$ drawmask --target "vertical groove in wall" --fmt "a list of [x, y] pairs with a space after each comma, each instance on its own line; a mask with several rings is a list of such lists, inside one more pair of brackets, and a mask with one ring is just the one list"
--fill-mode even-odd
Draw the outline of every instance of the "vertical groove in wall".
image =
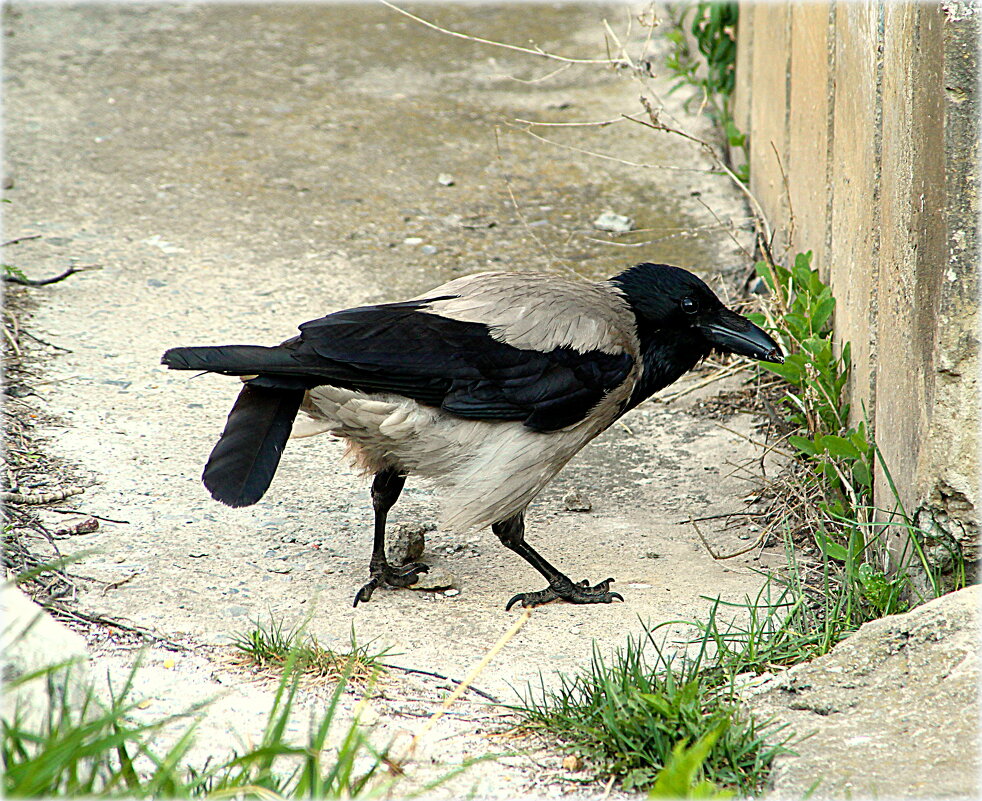
[[831, 260], [833, 241], [833, 203], [834, 199], [833, 184], [833, 151], [835, 136], [836, 53], [837, 0], [833, 0], [830, 5], [828, 24], [829, 28], [827, 40], [828, 61], [827, 92], [828, 105], [827, 110], [827, 138], [825, 160], [826, 199], [825, 220], [825, 250], [826, 254], [823, 279], [826, 283], [831, 283]]
[[[783, 138], [779, 149], [780, 171], [785, 177], [782, 187], [783, 201], [780, 205], [786, 205], [788, 212], [788, 219], [793, 227], [793, 211], [789, 181], [791, 180], [789, 168], [790, 133], [791, 127], [791, 77], [793, 40], [792, 35], [792, 12], [789, 3], [786, 10], [785, 27], [785, 69]], [[786, 243], [788, 247], [794, 246], [789, 233], [789, 237]]]
[[753, 76], [752, 66], [754, 35], [753, 15], [755, 11], [755, 5], [743, 0], [739, 5], [737, 36], [737, 49], [736, 80], [733, 99], [733, 114], [738, 130], [746, 136], [746, 154], [738, 147], [729, 147], [729, 152], [732, 163], [738, 165], [743, 161], [747, 162], [749, 167], [750, 157], [749, 153], [751, 132], [751, 100]]
[[[876, 29], [875, 102], [873, 151], [875, 167], [873, 179], [872, 217], [873, 229], [871, 244], [872, 291], [868, 313], [868, 322], [870, 342], [869, 357], [870, 362], [868, 412], [875, 416], [878, 365], [877, 361], [878, 313], [878, 293], [880, 264], [881, 230], [882, 145], [883, 131], [883, 82], [885, 31], [885, 0], [879, 0], [876, 4], [877, 21]], [[875, 430], [875, 418], [870, 421]]]

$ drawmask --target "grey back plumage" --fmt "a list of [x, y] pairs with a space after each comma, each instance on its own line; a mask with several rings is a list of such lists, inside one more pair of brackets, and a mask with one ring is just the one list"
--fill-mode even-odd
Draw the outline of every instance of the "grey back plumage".
[[524, 349], [546, 351], [567, 346], [581, 352], [627, 353], [636, 358], [639, 345], [635, 334], [634, 314], [622, 296], [608, 285], [573, 281], [557, 277], [510, 272], [486, 272], [456, 279], [419, 296], [417, 300], [437, 299], [426, 303], [425, 308], [433, 313], [459, 321], [485, 324], [491, 327], [491, 335], [500, 342]]

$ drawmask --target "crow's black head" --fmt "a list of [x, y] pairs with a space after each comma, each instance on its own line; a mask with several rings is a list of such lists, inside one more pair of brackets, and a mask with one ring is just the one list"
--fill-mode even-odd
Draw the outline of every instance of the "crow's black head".
[[704, 281], [686, 270], [668, 265], [642, 263], [612, 278], [610, 282], [621, 290], [636, 316], [645, 372], [632, 405], [679, 378], [712, 350], [742, 355], [765, 361], [784, 362], [779, 345], [764, 331], [744, 317], [726, 308]]
[[780, 347], [769, 335], [744, 317], [726, 308], [710, 288], [699, 278], [686, 270], [672, 266], [642, 263], [611, 279], [612, 283], [620, 287], [638, 318], [639, 328], [650, 333], [657, 330], [685, 333], [695, 344], [700, 341], [710, 349], [739, 354], [766, 361], [784, 362]]

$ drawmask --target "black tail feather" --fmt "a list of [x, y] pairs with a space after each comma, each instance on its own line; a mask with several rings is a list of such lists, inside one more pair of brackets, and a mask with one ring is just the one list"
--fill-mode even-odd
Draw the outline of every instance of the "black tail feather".
[[296, 371], [296, 365], [290, 361], [289, 352], [280, 347], [270, 347], [246, 345], [227, 345], [221, 346], [179, 347], [169, 349], [163, 355], [161, 362], [170, 369], [204, 371], [233, 375], [243, 375], [256, 374], [287, 366]]
[[[261, 498], [270, 485], [304, 395], [303, 389], [272, 389], [246, 385], [241, 391], [228, 417], [227, 423], [206, 464], [202, 479], [213, 498], [229, 506], [240, 507], [254, 504]], [[209, 369], [192, 367], [186, 369]]]

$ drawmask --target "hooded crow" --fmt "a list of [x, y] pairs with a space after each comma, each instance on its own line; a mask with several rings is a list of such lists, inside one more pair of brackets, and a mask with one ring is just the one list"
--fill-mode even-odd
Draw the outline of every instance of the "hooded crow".
[[[558, 598], [573, 603], [607, 603], [623, 597], [609, 589], [612, 580], [572, 582], [524, 540], [524, 512], [529, 503], [579, 450], [624, 414], [687, 372], [713, 350], [774, 362], [784, 361], [778, 344], [761, 329], [726, 307], [700, 278], [676, 266], [642, 263], [602, 283], [577, 282], [545, 274], [490, 272], [455, 279], [409, 301], [342, 310], [300, 325], [300, 335], [273, 347], [242, 345], [171, 348], [161, 360], [169, 368], [239, 376], [244, 384], [203, 472], [203, 482], [215, 499], [234, 508], [255, 504], [269, 487], [288, 437], [329, 432], [348, 441], [348, 456], [373, 479], [374, 539], [368, 582], [355, 595], [354, 606], [369, 600], [378, 585], [411, 586], [428, 567], [424, 564], [390, 565], [384, 547], [386, 517], [410, 475], [430, 480], [445, 491], [443, 526], [462, 531], [490, 525], [504, 546], [520, 555], [548, 581], [547, 589], [516, 594], [507, 605], [535, 606]], [[301, 409], [310, 420], [294, 421]]]

